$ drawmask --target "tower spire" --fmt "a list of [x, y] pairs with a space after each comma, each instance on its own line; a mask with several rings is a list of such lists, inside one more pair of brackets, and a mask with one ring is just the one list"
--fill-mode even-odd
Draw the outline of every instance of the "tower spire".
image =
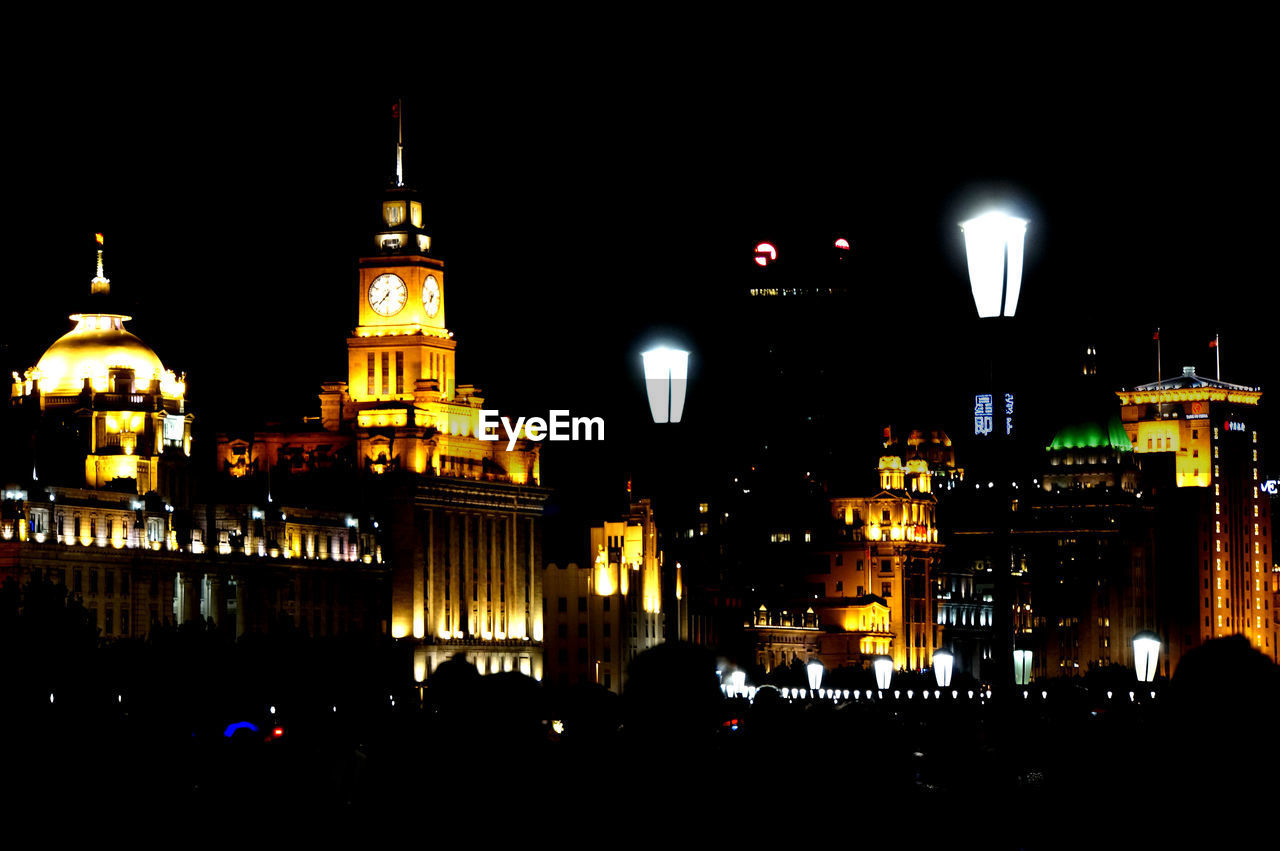
[[109, 279], [105, 277], [103, 255], [104, 235], [101, 233], [96, 233], [95, 238], [97, 245], [97, 262], [96, 275], [91, 281], [91, 295], [109, 295], [110, 291], [110, 283]]
[[397, 121], [396, 177], [396, 185], [400, 187], [404, 186], [403, 171], [403, 129], [402, 106], [402, 98], [398, 98], [394, 107], [394, 116]]

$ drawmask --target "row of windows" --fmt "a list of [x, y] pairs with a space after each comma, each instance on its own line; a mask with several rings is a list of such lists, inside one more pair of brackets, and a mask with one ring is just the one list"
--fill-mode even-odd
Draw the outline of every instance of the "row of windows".
[[[568, 639], [568, 624], [560, 623], [557, 628], [557, 636], [562, 639]], [[578, 623], [577, 636], [580, 639], [587, 639], [587, 623]], [[603, 636], [607, 638], [611, 636], [612, 623], [603, 623]]]
[[[381, 353], [381, 393], [384, 395], [392, 393], [391, 387], [390, 352]], [[395, 351], [395, 372], [394, 393], [404, 393], [404, 353], [400, 351]], [[375, 353], [370, 352], [367, 356], [367, 394], [372, 395], [378, 395], [375, 368]]]

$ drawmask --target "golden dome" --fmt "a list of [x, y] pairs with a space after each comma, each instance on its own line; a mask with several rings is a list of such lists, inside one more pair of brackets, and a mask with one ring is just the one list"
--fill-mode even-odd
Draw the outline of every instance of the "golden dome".
[[110, 368], [128, 368], [134, 371], [134, 392], [145, 392], [153, 379], [161, 379], [165, 395], [172, 395], [176, 381], [171, 373], [167, 373], [158, 356], [137, 337], [123, 328], [123, 323], [131, 317], [113, 314], [77, 314], [69, 317], [77, 323], [76, 327], [53, 343], [39, 360], [33, 377], [39, 379], [39, 387], [45, 394], [75, 394], [81, 391], [85, 378], [90, 378], [96, 391], [108, 391], [107, 383]]

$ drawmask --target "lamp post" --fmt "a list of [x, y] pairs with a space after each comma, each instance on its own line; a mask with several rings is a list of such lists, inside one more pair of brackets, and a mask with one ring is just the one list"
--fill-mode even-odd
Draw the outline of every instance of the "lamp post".
[[815, 659], [810, 661], [806, 666], [806, 673], [811, 694], [817, 696], [823, 679], [824, 669], [823, 664]]
[[1014, 675], [1016, 685], [1028, 685], [1031, 672], [1033, 652], [1029, 650], [1018, 649], [1013, 651]]
[[1142, 683], [1151, 683], [1154, 679], [1158, 669], [1159, 652], [1161, 647], [1161, 641], [1155, 633], [1148, 631], [1142, 631], [1133, 636], [1134, 662], [1138, 681]]
[[[1015, 317], [1022, 281], [1025, 232], [1028, 221], [1000, 212], [989, 212], [959, 224], [964, 235], [967, 264], [973, 298], [980, 320]], [[1012, 554], [1007, 533], [1009, 522], [1001, 522], [995, 537], [995, 599], [993, 629], [994, 654], [999, 666], [995, 680], [1003, 685], [1009, 683], [1013, 630]], [[1013, 393], [998, 391], [995, 373], [996, 352], [1004, 347], [992, 339], [987, 391], [974, 396], [974, 435], [1003, 442], [1014, 438]], [[999, 485], [994, 496], [1000, 502], [999, 514], [1001, 518], [1010, 508], [1008, 460], [1002, 447], [992, 462]], [[998, 336], [1006, 330], [998, 320], [983, 336]]]
[[1022, 275], [1024, 240], [1027, 221], [999, 212], [990, 212], [960, 224], [964, 234], [968, 267], [973, 295], [979, 316], [985, 318], [1000, 316], [1014, 317], [1020, 293]]
[[875, 674], [878, 690], [883, 691], [888, 690], [891, 682], [893, 671], [893, 660], [887, 656], [877, 656], [873, 661], [873, 667]]
[[[682, 416], [688, 381], [689, 351], [660, 346], [641, 353], [646, 389], [651, 415], [655, 424], [680, 423]], [[677, 462], [672, 459], [673, 448], [669, 428], [664, 430], [660, 459], [654, 476], [655, 482], [649, 486], [656, 505], [663, 505], [663, 498], [670, 495], [671, 471]], [[681, 613], [681, 603], [688, 605], [683, 599], [680, 566], [677, 562], [675, 583], [671, 594], [675, 599], [676, 621], [676, 636], [686, 635], [688, 626], [685, 618]], [[631, 483], [628, 476], [627, 491], [630, 503]], [[670, 600], [665, 591], [659, 591], [663, 599]], [[670, 587], [666, 581], [660, 581], [662, 587]], [[664, 486], [660, 492], [658, 484]]]
[[953, 656], [949, 651], [940, 649], [934, 652], [932, 661], [936, 682], [940, 689], [948, 688], [951, 682], [953, 670]]
[[655, 423], [680, 423], [687, 385], [689, 355], [688, 351], [660, 347], [642, 353], [643, 366], [650, 409]]

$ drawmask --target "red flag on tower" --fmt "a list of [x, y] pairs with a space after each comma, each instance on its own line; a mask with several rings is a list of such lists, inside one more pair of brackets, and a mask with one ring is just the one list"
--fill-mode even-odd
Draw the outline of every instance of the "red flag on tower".
[[1160, 337], [1159, 336], [1159, 331], [1158, 329], [1154, 332], [1153, 337], [1153, 341], [1159, 341]]
[[1216, 348], [1218, 344], [1218, 341], [1216, 337], [1214, 339], [1209, 342], [1209, 347], [1214, 348]]

